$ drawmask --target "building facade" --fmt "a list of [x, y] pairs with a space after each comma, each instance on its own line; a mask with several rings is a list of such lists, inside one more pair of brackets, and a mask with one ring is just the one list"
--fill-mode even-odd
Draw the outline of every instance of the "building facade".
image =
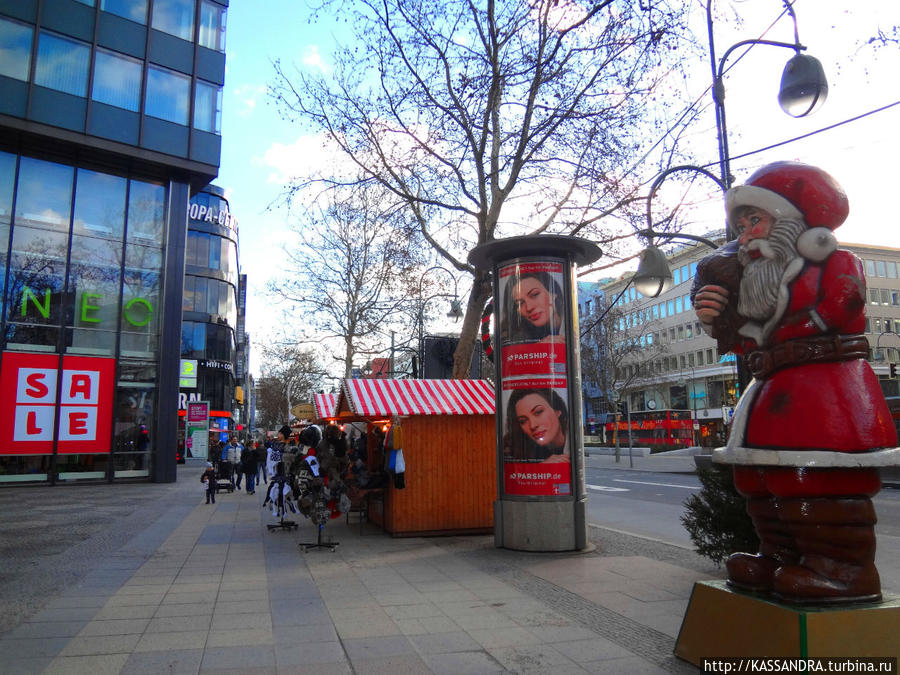
[[3, 260], [0, 359], [0, 484], [133, 480], [174, 481], [182, 302], [189, 199], [217, 174], [219, 161], [221, 92], [224, 79], [224, 29], [228, 0], [0, 0], [0, 256]]
[[245, 410], [246, 360], [249, 350], [249, 338], [243, 330], [246, 292], [246, 275], [239, 274], [239, 253], [238, 226], [222, 189], [210, 184], [194, 196], [190, 201], [186, 250], [181, 332], [181, 378], [179, 396], [179, 456], [192, 457], [196, 454], [185, 446], [184, 420], [188, 401], [208, 401], [210, 410], [211, 442], [226, 440], [232, 434], [243, 433], [247, 415]]
[[[689, 298], [698, 263], [711, 249], [694, 243], [671, 248], [667, 255], [674, 282], [672, 288], [656, 298], [642, 297], [630, 283], [632, 272], [612, 281], [595, 284], [579, 283], [579, 308], [582, 333], [589, 324], [591, 328], [582, 339], [582, 361], [590, 364], [591, 354], [599, 354], [593, 371], [584, 365], [586, 425], [594, 418], [598, 424], [623, 401], [641, 419], [664, 417], [660, 411], [674, 411], [691, 419], [693, 431], [682, 444], [714, 446], [724, 442], [727, 425], [740, 392], [734, 355], [717, 353], [716, 342], [702, 331]], [[868, 291], [866, 336], [870, 345], [870, 361], [889, 400], [898, 396], [897, 380], [889, 377], [890, 364], [900, 360], [900, 249], [853, 244], [840, 244], [862, 259]], [[724, 242], [724, 232], [706, 235], [719, 243]]]

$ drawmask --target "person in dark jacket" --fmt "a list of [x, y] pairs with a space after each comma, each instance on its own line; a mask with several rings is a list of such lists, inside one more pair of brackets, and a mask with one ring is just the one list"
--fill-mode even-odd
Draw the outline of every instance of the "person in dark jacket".
[[258, 470], [257, 452], [247, 443], [241, 455], [241, 463], [245, 478], [245, 489], [247, 494], [255, 494], [255, 481]]
[[206, 504], [215, 504], [215, 498], [217, 487], [216, 476], [216, 472], [211, 462], [207, 462], [205, 471], [201, 476], [201, 482], [206, 484]]

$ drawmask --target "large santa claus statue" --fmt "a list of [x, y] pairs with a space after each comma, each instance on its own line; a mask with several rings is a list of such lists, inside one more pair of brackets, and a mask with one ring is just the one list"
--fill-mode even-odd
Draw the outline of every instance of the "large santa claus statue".
[[761, 542], [758, 554], [736, 553], [726, 561], [728, 583], [737, 588], [771, 593], [788, 601], [814, 603], [879, 601], [881, 597], [880, 579], [874, 563], [876, 515], [871, 499], [881, 488], [878, 467], [900, 463], [897, 435], [877, 378], [867, 362], [868, 344], [864, 336], [866, 291], [862, 263], [852, 253], [839, 249], [832, 231], [845, 221], [849, 210], [846, 194], [831, 176], [814, 166], [780, 161], [757, 170], [744, 185], [730, 189], [726, 196], [727, 221], [736, 239], [700, 263], [692, 294], [696, 314], [707, 332], [743, 358], [754, 378], [736, 406], [728, 446], [715, 450], [714, 461], [734, 465], [735, 488], [747, 498], [747, 508]]

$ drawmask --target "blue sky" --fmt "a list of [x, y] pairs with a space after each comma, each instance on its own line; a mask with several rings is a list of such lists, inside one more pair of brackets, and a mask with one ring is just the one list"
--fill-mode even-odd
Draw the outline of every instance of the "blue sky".
[[[249, 276], [247, 328], [257, 343], [279, 318], [267, 305], [263, 292], [269, 276], [287, 273], [283, 251], [290, 216], [282, 209], [266, 210], [279, 197], [285, 177], [319, 158], [316, 139], [302, 136], [301, 130], [281, 121], [265, 90], [273, 78], [273, 59], [308, 68], [326, 67], [336, 33], [349, 40], [346, 26], [340, 22], [308, 23], [309, 12], [303, 0], [265, 0], [261, 2], [233, 1], [228, 10], [226, 74], [222, 129], [223, 141], [220, 174], [215, 183], [227, 190], [232, 210], [240, 223], [241, 270]], [[900, 71], [900, 50], [896, 46], [875, 52], [859, 45], [859, 36], [871, 34], [876, 26], [900, 25], [900, 4], [894, 0], [797, 0], [794, 5], [798, 18], [800, 40], [824, 65], [831, 89], [825, 106], [807, 119], [797, 120], [782, 114], [775, 99], [781, 72], [790, 50], [757, 46], [735, 66], [726, 77], [726, 108], [732, 157], [796, 137], [900, 100], [896, 73]], [[900, 104], [887, 111], [801, 141], [732, 162], [732, 171], [740, 183], [758, 166], [774, 160], [791, 159], [819, 165], [835, 175], [850, 197], [851, 217], [836, 233], [841, 241], [900, 247], [900, 222], [891, 196], [896, 190], [897, 161], [900, 156]], [[713, 5], [719, 18], [715, 28], [716, 49], [720, 57], [734, 42], [759, 36], [782, 9], [779, 0], [720, 1]], [[713, 111], [711, 106], [690, 140], [707, 151], [700, 154], [713, 161], [717, 158]], [[711, 80], [708, 61], [697, 63], [697, 78], [688, 86], [700, 96]], [[765, 37], [792, 42], [792, 26], [784, 19]], [[698, 3], [696, 15], [702, 43], [706, 43], [705, 14]], [[258, 374], [258, 360], [253, 359], [250, 368]]]

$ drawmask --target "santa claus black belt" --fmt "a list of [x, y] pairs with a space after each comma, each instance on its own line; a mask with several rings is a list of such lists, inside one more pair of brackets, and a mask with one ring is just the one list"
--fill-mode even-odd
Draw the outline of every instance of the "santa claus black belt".
[[747, 354], [746, 361], [749, 371], [758, 380], [766, 379], [773, 373], [783, 368], [809, 363], [851, 360], [868, 357], [869, 343], [864, 335], [835, 335], [810, 338], [802, 338], [788, 341], [774, 346], [768, 349], [757, 350]]

